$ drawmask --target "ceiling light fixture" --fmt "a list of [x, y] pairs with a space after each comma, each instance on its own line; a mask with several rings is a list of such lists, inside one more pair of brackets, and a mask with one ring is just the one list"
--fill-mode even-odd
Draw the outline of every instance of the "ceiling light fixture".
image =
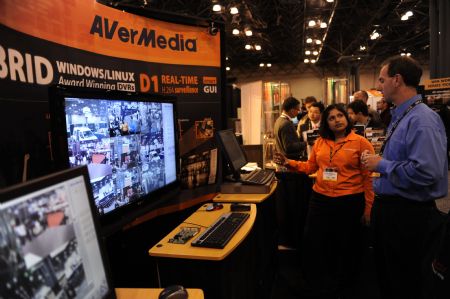
[[260, 63], [259, 65], [260, 67], [264, 67], [265, 66], [264, 63]]
[[222, 10], [222, 6], [219, 4], [214, 4], [212, 10], [215, 12], [220, 12]]
[[304, 63], [309, 63], [309, 59], [304, 59]]
[[249, 50], [253, 47], [249, 44], [246, 44], [245, 47], [246, 50]]
[[409, 18], [409, 17], [413, 16], [413, 12], [412, 11], [408, 11], [406, 12], [401, 16], [401, 20], [404, 21], [408, 20]]
[[267, 67], [271, 67], [273, 65], [271, 63], [267, 63], [266, 65]]
[[325, 0], [329, 3], [335, 2], [334, 1], [334, 0]]
[[307, 50], [305, 51], [305, 55], [310, 55], [311, 53], [311, 51]]
[[312, 43], [313, 42], [312, 38], [307, 38], [306, 41], [306, 43]]
[[253, 34], [252, 30], [248, 29], [245, 30], [245, 35], [248, 36], [252, 36]]
[[310, 20], [308, 23], [309, 28], [310, 27], [312, 27], [316, 26], [316, 22], [314, 20]]
[[260, 51], [261, 50], [261, 46], [260, 45], [256, 45], [254, 46], [255, 50]]
[[230, 71], [231, 68], [230, 67], [226, 67], [226, 70], [229, 71]]
[[236, 28], [232, 30], [232, 34], [235, 35], [239, 35], [240, 32], [238, 28], [237, 30]]
[[316, 61], [317, 60], [313, 59], [312, 58], [311, 63], [316, 63]]
[[322, 41], [320, 40], [316, 40], [315, 44], [316, 43], [318, 45], [322, 44]]
[[230, 10], [230, 14], [234, 15], [239, 13], [238, 8], [236, 7], [231, 7]]
[[319, 54], [318, 51], [313, 51], [313, 55], [317, 56]]
[[381, 37], [381, 34], [380, 34], [375, 30], [371, 33], [370, 38], [371, 40], [375, 40]]
[[325, 22], [321, 22], [320, 25], [321, 28], [327, 28], [327, 23]]

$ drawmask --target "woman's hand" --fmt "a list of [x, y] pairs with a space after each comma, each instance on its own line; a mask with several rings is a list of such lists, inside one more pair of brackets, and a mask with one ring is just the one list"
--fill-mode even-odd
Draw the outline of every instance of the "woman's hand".
[[278, 152], [275, 152], [273, 158], [273, 162], [277, 163], [276, 164], [284, 166], [288, 164], [288, 159], [282, 154]]

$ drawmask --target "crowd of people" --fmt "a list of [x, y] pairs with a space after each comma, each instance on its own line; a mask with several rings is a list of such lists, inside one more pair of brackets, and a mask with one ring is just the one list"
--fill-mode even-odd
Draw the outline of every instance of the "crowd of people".
[[[301, 250], [302, 270], [306, 293], [315, 298], [344, 298], [355, 282], [359, 270], [362, 247], [361, 234], [363, 225], [368, 225], [373, 236], [374, 258], [381, 298], [434, 298], [436, 278], [448, 282], [448, 273], [450, 250], [449, 231], [445, 232], [444, 217], [436, 207], [435, 200], [446, 196], [448, 191], [447, 146], [447, 137], [444, 125], [439, 115], [426, 105], [417, 90], [423, 70], [413, 58], [400, 56], [389, 59], [382, 65], [378, 80], [378, 89], [384, 97], [377, 102], [377, 112], [367, 105], [368, 95], [366, 91], [356, 91], [350, 104], [331, 104], [326, 108], [313, 97], [308, 97], [304, 102], [307, 112], [299, 116], [297, 129], [292, 121], [301, 112], [301, 102], [291, 96], [283, 102], [283, 112], [275, 124], [276, 151], [273, 161], [283, 169], [295, 173], [314, 174], [314, 183], [301, 233]], [[385, 130], [385, 140], [379, 153], [375, 153], [373, 146], [364, 136], [356, 134], [353, 125], [360, 125]], [[439, 250], [432, 244], [440, 244]]]

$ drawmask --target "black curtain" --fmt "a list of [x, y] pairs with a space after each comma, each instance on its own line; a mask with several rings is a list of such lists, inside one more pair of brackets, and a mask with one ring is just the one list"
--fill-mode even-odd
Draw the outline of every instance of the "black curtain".
[[446, 0], [430, 0], [429, 14], [430, 26], [430, 79], [450, 77], [450, 56], [447, 54], [450, 53], [450, 30], [448, 30], [450, 27], [450, 1]]

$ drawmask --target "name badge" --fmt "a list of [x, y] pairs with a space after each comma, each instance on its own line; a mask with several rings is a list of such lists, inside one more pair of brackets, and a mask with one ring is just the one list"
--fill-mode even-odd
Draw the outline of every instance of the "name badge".
[[323, 180], [326, 181], [331, 181], [336, 182], [338, 177], [338, 173], [337, 168], [330, 167], [325, 169], [323, 173]]

